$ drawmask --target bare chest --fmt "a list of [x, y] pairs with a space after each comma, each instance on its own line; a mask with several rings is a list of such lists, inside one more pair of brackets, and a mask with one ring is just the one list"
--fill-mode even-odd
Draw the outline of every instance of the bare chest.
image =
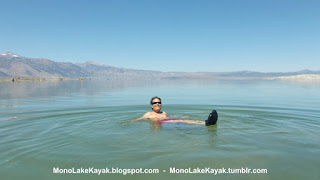
[[151, 113], [149, 118], [153, 120], [157, 120], [164, 119], [167, 117], [166, 113]]

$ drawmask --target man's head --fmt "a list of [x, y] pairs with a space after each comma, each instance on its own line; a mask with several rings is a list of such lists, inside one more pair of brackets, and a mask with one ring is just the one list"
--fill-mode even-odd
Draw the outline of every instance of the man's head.
[[152, 110], [156, 112], [160, 112], [162, 106], [161, 103], [161, 98], [160, 98], [156, 96], [154, 97], [152, 97], [150, 103]]

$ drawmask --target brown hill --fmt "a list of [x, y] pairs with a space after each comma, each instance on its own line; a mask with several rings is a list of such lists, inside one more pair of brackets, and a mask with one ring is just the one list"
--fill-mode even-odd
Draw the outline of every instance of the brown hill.
[[114, 67], [97, 63], [92, 61], [82, 63], [56, 62], [51, 60], [40, 58], [29, 58], [20, 56], [10, 52], [0, 53], [0, 77], [42, 78], [56, 78], [61, 77], [68, 78], [91, 77], [106, 79], [124, 78], [127, 79], [135, 78], [142, 79], [248, 79], [257, 78], [261, 79], [267, 77], [273, 77], [288, 76], [304, 74], [320, 74], [320, 71], [316, 71], [304, 70], [296, 72], [286, 72], [266, 73], [250, 71], [224, 72], [196, 72], [192, 73], [182, 72], [166, 72], [142, 70], [131, 69]]

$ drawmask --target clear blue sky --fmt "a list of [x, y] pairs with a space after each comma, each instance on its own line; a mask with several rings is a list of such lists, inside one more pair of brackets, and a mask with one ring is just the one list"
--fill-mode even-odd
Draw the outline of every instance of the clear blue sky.
[[167, 71], [185, 71], [189, 72], [204, 71], [212, 71], [216, 72], [227, 71], [249, 70], [266, 72], [293, 71], [305, 69], [320, 70], [320, 0], [313, 0], [191, 0], [107, 0], [103, 1], [59, 0], [0, 0], [0, 52], [9, 51], [27, 57], [47, 58], [55, 61], [66, 62], [78, 62], [93, 61], [112, 66], [139, 69]]

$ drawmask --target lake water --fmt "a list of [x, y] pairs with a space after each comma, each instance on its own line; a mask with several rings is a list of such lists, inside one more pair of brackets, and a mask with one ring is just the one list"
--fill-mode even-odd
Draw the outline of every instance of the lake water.
[[[320, 82], [276, 81], [243, 80], [233, 81], [129, 81], [86, 81], [36, 82], [0, 82], [0, 171], [1, 179], [114, 179], [192, 179], [196, 178], [205, 179], [319, 179], [320, 155]], [[212, 109], [217, 109], [219, 116], [218, 125], [207, 127], [202, 125], [172, 124], [156, 125], [148, 121], [129, 122], [150, 110], [149, 101], [152, 96], [161, 96], [163, 108], [169, 115], [186, 116], [193, 120], [205, 120]], [[62, 169], [99, 168], [110, 168], [133, 169], [142, 168], [159, 169], [159, 174], [136, 174], [132, 175], [114, 174], [53, 174], [54, 166]], [[268, 169], [266, 174], [170, 174], [170, 168], [185, 169], [208, 168], [212, 169], [239, 169], [243, 168], [258, 169]]]

